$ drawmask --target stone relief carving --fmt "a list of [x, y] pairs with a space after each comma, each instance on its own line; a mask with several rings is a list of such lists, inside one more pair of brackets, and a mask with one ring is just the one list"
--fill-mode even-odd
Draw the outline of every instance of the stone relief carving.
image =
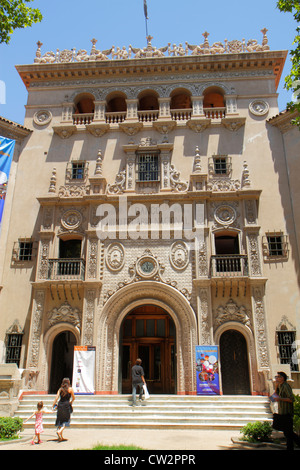
[[232, 321], [236, 321], [241, 323], [251, 328], [251, 320], [250, 311], [244, 306], [238, 306], [231, 298], [225, 306], [226, 307], [220, 306], [216, 309], [214, 320], [214, 324], [216, 328], [217, 327], [226, 322]]
[[35, 124], [39, 126], [43, 126], [48, 124], [51, 122], [52, 118], [52, 113], [48, 110], [38, 110], [34, 115], [33, 120]]
[[72, 231], [77, 230], [82, 223], [83, 220], [82, 215], [78, 210], [73, 209], [65, 212], [61, 218], [61, 224], [63, 228], [69, 231]]
[[265, 315], [264, 298], [263, 287], [253, 287], [252, 291], [253, 313], [253, 318], [255, 329], [255, 333], [257, 344], [257, 356], [259, 367], [265, 369], [269, 369], [270, 365], [266, 334], [266, 326]]
[[240, 214], [238, 210], [239, 206], [238, 202], [232, 201], [228, 202], [224, 203], [212, 203], [211, 205], [210, 216], [214, 221], [213, 229], [222, 227], [227, 229], [231, 227], [237, 228], [241, 227], [238, 221]]
[[27, 368], [34, 367], [38, 367], [40, 345], [41, 331], [42, 319], [44, 307], [45, 299], [45, 290], [39, 290], [35, 292], [33, 312], [31, 327], [30, 338], [29, 345], [30, 343], [30, 348], [28, 356], [29, 357], [28, 364]]
[[197, 45], [192, 45], [185, 41], [185, 48], [181, 42], [178, 46], [170, 43], [166, 46], [158, 48], [152, 45], [153, 36], [147, 35], [147, 46], [144, 48], [134, 48], [130, 44], [127, 51], [125, 45], [122, 48], [113, 46], [111, 48], [101, 51], [96, 48], [97, 40], [93, 38], [90, 54], [84, 49], [77, 50], [74, 48], [70, 50], [65, 49], [61, 51], [57, 48], [56, 52], [50, 51], [42, 55], [41, 48], [43, 44], [39, 40], [34, 63], [40, 64], [78, 62], [97, 61], [108, 61], [110, 56], [112, 60], [140, 59], [166, 57], [165, 53], [169, 56], [188, 56], [190, 50], [192, 55], [243, 53], [269, 51], [268, 39], [266, 34], [268, 30], [265, 28], [261, 30], [263, 34], [262, 44], [259, 44], [257, 40], [251, 39], [246, 43], [244, 39], [242, 41], [236, 40], [229, 41], [225, 38], [224, 43], [220, 42], [216, 42], [210, 47], [208, 40], [209, 33], [205, 32], [202, 34], [204, 38], [204, 43]]
[[123, 247], [121, 243], [111, 243], [107, 248], [106, 258], [106, 263], [109, 269], [113, 271], [117, 271], [121, 270], [124, 264], [125, 260], [125, 252]]
[[75, 307], [73, 308], [66, 300], [59, 308], [55, 307], [47, 313], [48, 322], [50, 326], [52, 326], [58, 323], [64, 322], [69, 323], [75, 326], [79, 331], [81, 328], [81, 319], [82, 315], [79, 309]]
[[269, 110], [269, 105], [265, 100], [261, 99], [254, 99], [249, 105], [249, 109], [251, 113], [257, 116], [263, 116], [267, 114]]
[[177, 241], [171, 246], [170, 253], [170, 262], [173, 268], [180, 271], [184, 270], [187, 266], [189, 262], [189, 251], [188, 247], [185, 242], [181, 241]]

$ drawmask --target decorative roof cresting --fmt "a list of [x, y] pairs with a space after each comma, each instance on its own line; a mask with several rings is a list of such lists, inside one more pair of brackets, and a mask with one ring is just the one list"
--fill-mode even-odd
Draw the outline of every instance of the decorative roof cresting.
[[134, 48], [130, 44], [127, 51], [125, 46], [121, 48], [113, 46], [107, 50], [100, 51], [96, 47], [97, 39], [91, 39], [92, 47], [90, 53], [83, 49], [77, 50], [74, 48], [70, 50], [66, 49], [61, 51], [57, 48], [56, 52], [50, 51], [42, 55], [41, 48], [43, 44], [39, 40], [34, 63], [42, 64], [63, 63], [73, 62], [96, 61], [131, 59], [156, 58], [170, 56], [195, 56], [215, 54], [225, 54], [269, 51], [268, 39], [266, 34], [268, 30], [265, 28], [261, 30], [263, 35], [262, 44], [259, 44], [257, 40], [251, 39], [246, 43], [244, 38], [242, 41], [236, 40], [228, 41], [226, 38], [223, 42], [215, 42], [210, 47], [208, 39], [209, 33], [203, 32], [204, 42], [199, 45], [192, 45], [185, 41], [185, 47], [181, 44], [178, 45], [169, 43], [167, 46], [159, 48], [154, 47], [151, 42], [153, 38], [150, 34], [147, 38], [147, 46], [144, 48]]

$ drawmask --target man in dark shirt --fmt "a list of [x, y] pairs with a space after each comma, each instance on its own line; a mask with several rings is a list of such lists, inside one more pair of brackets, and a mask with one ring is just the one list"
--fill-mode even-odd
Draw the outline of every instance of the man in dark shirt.
[[136, 397], [137, 387], [139, 387], [139, 396], [140, 400], [141, 400], [143, 392], [143, 384], [145, 383], [144, 372], [144, 371], [141, 365], [142, 361], [139, 357], [136, 361], [136, 363], [132, 368], [132, 401], [133, 401], [132, 405], [136, 407]]

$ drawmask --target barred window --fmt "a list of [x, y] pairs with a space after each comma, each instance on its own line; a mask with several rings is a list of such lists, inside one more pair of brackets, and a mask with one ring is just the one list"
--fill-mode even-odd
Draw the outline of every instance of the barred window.
[[29, 261], [32, 259], [33, 251], [33, 243], [31, 240], [30, 242], [24, 241], [19, 241], [19, 254], [18, 259], [21, 261]]
[[296, 332], [294, 331], [283, 331], [277, 331], [278, 339], [278, 343], [280, 362], [282, 364], [290, 364], [291, 371], [298, 371], [299, 367], [298, 362], [296, 358], [296, 348], [295, 344]]
[[263, 251], [264, 255], [267, 259], [272, 260], [280, 259], [288, 257], [288, 243], [287, 236], [282, 233], [283, 232], [277, 231], [279, 232], [267, 232], [265, 237], [263, 237]]
[[85, 169], [85, 162], [72, 162], [72, 179], [75, 180], [83, 180], [85, 175], [84, 173]]
[[155, 181], [160, 181], [159, 160], [159, 154], [155, 153], [144, 153], [137, 155], [137, 168], [138, 182]]
[[21, 333], [8, 333], [7, 336], [6, 357], [6, 363], [16, 363], [19, 368], [20, 365], [21, 351], [23, 334]]
[[219, 158], [214, 158], [214, 170], [215, 174], [226, 174], [228, 173], [227, 160], [225, 157], [220, 157], [222, 158], [217, 157]]
[[280, 235], [272, 235], [274, 236], [268, 235], [270, 236], [267, 236], [269, 252], [270, 257], [271, 256], [283, 256], [283, 243], [282, 236]]

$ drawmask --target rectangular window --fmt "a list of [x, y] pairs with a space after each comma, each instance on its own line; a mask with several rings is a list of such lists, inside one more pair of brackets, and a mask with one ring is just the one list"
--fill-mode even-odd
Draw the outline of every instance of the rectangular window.
[[280, 235], [269, 235], [267, 236], [268, 248], [269, 256], [283, 256], [284, 254], [284, 248], [283, 237]]
[[8, 334], [6, 352], [6, 363], [16, 363], [19, 368], [20, 365], [21, 352], [22, 342], [22, 338], [23, 334]]
[[18, 259], [21, 261], [29, 261], [32, 259], [33, 251], [33, 243], [31, 240], [30, 242], [24, 241], [19, 241], [19, 254]]
[[71, 178], [74, 180], [83, 180], [85, 175], [85, 162], [72, 162], [72, 174]]
[[298, 371], [299, 369], [298, 363], [296, 355], [296, 348], [295, 343], [296, 331], [288, 331], [277, 331], [278, 339], [278, 343], [280, 362], [282, 364], [290, 364], [291, 371]]
[[137, 155], [137, 170], [138, 182], [156, 181], [160, 181], [159, 160], [159, 155], [156, 153], [145, 153]]
[[225, 157], [214, 157], [214, 173], [217, 175], [224, 175], [228, 174], [228, 165], [227, 158]]

